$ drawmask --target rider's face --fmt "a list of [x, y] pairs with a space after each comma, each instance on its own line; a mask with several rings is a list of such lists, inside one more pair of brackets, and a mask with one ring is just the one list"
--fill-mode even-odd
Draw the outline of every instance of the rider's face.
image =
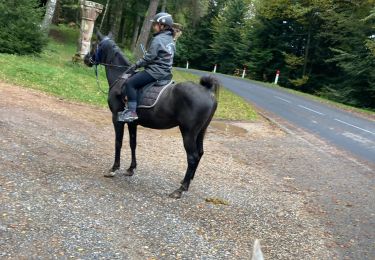
[[153, 29], [155, 33], [157, 33], [161, 31], [161, 27], [159, 23], [153, 23]]

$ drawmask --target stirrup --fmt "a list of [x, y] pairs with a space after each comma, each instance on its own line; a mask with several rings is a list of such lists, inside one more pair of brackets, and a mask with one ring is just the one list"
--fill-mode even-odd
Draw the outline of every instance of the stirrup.
[[133, 112], [128, 109], [125, 110], [120, 112], [119, 111], [117, 121], [119, 122], [123, 122], [127, 123], [132, 122], [138, 119], [136, 112]]

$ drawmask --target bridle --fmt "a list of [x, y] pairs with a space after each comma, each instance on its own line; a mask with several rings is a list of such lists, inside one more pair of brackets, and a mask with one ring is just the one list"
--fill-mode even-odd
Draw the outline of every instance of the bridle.
[[[100, 49], [99, 46], [110, 39], [109, 37], [105, 37], [96, 47], [96, 49], [94, 55], [91, 56], [89, 60], [94, 66], [102, 65], [105, 66], [123, 68], [127, 67], [129, 66], [121, 65], [117, 65], [109, 63], [100, 62], [102, 54]], [[117, 51], [116, 51], [113, 56], [110, 60], [114, 59], [113, 58], [117, 53]], [[93, 58], [94, 56], [94, 60]]]
[[[98, 65], [101, 65], [110, 67], [125, 68], [130, 67], [128, 66], [122, 65], [118, 65], [107, 63], [100, 62], [101, 58], [101, 50], [99, 47], [99, 45], [108, 40], [110, 39], [107, 37], [105, 37], [96, 47], [96, 49], [94, 55], [90, 55], [89, 61], [92, 65], [93, 63], [96, 78], [97, 86], [100, 92], [101, 92], [104, 94], [108, 95], [109, 92], [105, 92], [101, 87], [98, 76]], [[110, 85], [109, 90], [110, 91], [114, 85], [118, 82], [119, 79], [117, 79], [114, 83]], [[116, 55], [116, 51], [113, 56], [110, 60], [114, 59], [112, 58]], [[125, 73], [126, 73], [130, 70], [126, 70]], [[94, 60], [93, 58], [94, 56]]]

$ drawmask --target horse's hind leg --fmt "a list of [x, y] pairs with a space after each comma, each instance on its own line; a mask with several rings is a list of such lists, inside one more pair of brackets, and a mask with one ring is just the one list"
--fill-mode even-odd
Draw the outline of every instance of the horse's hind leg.
[[[212, 111], [202, 129], [199, 133], [196, 139], [196, 143], [198, 151], [198, 155], [199, 157], [197, 165], [198, 165], [204, 153], [204, 149], [203, 145], [204, 139], [208, 126], [210, 123], [216, 110], [216, 104], [212, 109]], [[195, 170], [194, 172], [191, 179], [194, 179], [195, 174]]]
[[[206, 130], [207, 129], [203, 129], [198, 135], [196, 139], [196, 145], [198, 153], [198, 159], [197, 166], [198, 166], [201, 159], [204, 153], [204, 150], [203, 143]], [[195, 171], [196, 172], [195, 170], [192, 175], [191, 180], [193, 180], [195, 175]], [[184, 180], [182, 180], [181, 183], [182, 185], [184, 182]]]
[[137, 124], [135, 123], [129, 123], [128, 126], [129, 137], [129, 141], [131, 149], [131, 164], [127, 171], [127, 176], [131, 176], [134, 175], [137, 164], [136, 159], [136, 154], [137, 136]]
[[[198, 165], [204, 153], [204, 149], [203, 144], [204, 138], [206, 131], [206, 129], [204, 129], [198, 134], [196, 142], [198, 153], [198, 161], [197, 165]], [[194, 173], [192, 175], [191, 180], [193, 180], [195, 175], [195, 170]]]
[[117, 117], [114, 115], [112, 118], [113, 123], [115, 132], [115, 160], [113, 165], [109, 171], [103, 175], [106, 177], [111, 177], [115, 176], [116, 172], [116, 171], [120, 169], [120, 163], [121, 151], [123, 140], [124, 128], [124, 124], [122, 123], [117, 122]]
[[188, 167], [183, 181], [182, 182], [181, 187], [170, 194], [170, 197], [175, 198], [181, 198], [182, 194], [182, 192], [187, 191], [188, 191], [191, 180], [193, 177], [198, 166], [199, 162], [199, 154], [197, 145], [196, 140], [197, 142], [197, 134], [192, 131], [185, 130], [181, 129], [181, 130], [183, 137], [184, 146], [187, 154], [187, 159]]

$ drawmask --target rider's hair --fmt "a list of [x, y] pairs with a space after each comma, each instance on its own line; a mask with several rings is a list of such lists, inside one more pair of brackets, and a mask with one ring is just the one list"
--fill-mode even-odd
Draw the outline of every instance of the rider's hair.
[[176, 32], [174, 28], [170, 26], [165, 24], [160, 24], [164, 26], [162, 31], [168, 31], [172, 32], [173, 36], [173, 39], [176, 35]]

